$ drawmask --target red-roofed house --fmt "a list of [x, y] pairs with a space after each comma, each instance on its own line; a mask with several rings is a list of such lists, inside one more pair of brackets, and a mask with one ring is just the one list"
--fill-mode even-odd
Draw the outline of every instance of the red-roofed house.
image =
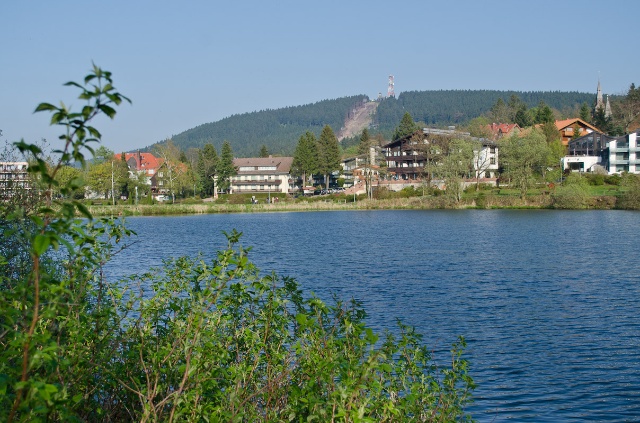
[[497, 140], [503, 137], [509, 136], [520, 131], [521, 128], [516, 124], [500, 124], [493, 123], [488, 126], [490, 132], [491, 132], [493, 140]]
[[[145, 183], [151, 187], [151, 193], [154, 194], [158, 191], [157, 186], [156, 176], [164, 160], [156, 157], [151, 153], [143, 153], [139, 151], [135, 153], [125, 153], [125, 160], [129, 169], [130, 178], [137, 179], [144, 176]], [[120, 159], [121, 155], [116, 154], [115, 158]]]

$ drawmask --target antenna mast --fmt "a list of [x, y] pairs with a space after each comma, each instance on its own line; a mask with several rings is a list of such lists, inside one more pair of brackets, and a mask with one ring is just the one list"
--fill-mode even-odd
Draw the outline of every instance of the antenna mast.
[[388, 89], [387, 96], [388, 97], [395, 97], [394, 84], [394, 77], [393, 75], [389, 75]]

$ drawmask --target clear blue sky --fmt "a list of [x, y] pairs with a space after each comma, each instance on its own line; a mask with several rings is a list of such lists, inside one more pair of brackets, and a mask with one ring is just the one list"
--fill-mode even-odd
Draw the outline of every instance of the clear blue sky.
[[146, 146], [198, 125], [242, 113], [311, 103], [360, 93], [375, 98], [379, 92], [386, 94], [388, 75], [394, 74], [396, 95], [403, 91], [443, 89], [479, 89], [595, 92], [599, 76], [605, 93], [620, 94], [633, 82], [640, 85], [637, 21], [640, 11], [640, 1], [545, 0], [391, 1], [363, 0], [284, 1], [242, 0], [230, 1], [96, 0], [30, 1], [7, 0], [0, 3], [0, 117], [1, 141], [57, 139], [58, 130], [48, 126], [47, 115], [31, 113], [39, 102], [64, 102], [78, 108], [82, 105], [71, 88], [61, 87], [67, 80], [81, 81], [93, 62], [113, 73], [116, 87], [134, 103], [121, 107], [115, 121], [98, 121], [105, 146], [117, 152]]

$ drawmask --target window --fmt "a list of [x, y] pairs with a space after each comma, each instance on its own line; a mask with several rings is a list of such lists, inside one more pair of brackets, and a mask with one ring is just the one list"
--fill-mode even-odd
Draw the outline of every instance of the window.
[[490, 163], [491, 165], [495, 165], [496, 164], [495, 161], [495, 157], [491, 157], [490, 159]]
[[161, 179], [163, 176], [163, 172], [159, 172], [158, 175]]

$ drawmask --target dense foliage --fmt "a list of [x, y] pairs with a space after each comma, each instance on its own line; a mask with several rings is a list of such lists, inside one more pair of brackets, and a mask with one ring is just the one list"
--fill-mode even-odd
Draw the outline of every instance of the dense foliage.
[[[185, 257], [166, 261], [164, 267], [118, 281], [105, 279], [102, 270], [108, 259], [124, 250], [130, 233], [122, 222], [111, 219], [95, 220], [81, 203], [67, 198], [77, 186], [77, 180], [61, 181], [56, 174], [71, 159], [85, 164], [84, 151], [101, 136], [89, 122], [101, 113], [113, 118], [114, 106], [127, 99], [114, 89], [110, 73], [95, 67], [82, 84], [69, 83], [81, 90], [79, 98], [88, 102], [79, 113], [43, 102], [36, 110], [52, 112], [52, 123], [64, 126], [58, 163], [47, 164], [39, 147], [21, 141], [15, 146], [30, 159], [30, 179], [44, 196], [25, 203], [18, 194], [0, 208], [0, 408], [3, 421], [123, 421], [208, 421], [223, 422], [290, 421], [394, 422], [401, 421], [468, 421], [465, 411], [474, 385], [462, 356], [463, 338], [453, 346], [450, 364], [439, 366], [412, 328], [400, 325], [397, 331], [380, 339], [365, 323], [365, 313], [358, 302], [327, 304], [314, 297], [305, 298], [295, 280], [273, 274], [263, 276], [248, 259], [249, 250], [239, 246], [240, 232], [227, 233], [228, 248], [218, 252], [212, 260]], [[59, 199], [53, 198], [54, 189], [62, 194]]]

